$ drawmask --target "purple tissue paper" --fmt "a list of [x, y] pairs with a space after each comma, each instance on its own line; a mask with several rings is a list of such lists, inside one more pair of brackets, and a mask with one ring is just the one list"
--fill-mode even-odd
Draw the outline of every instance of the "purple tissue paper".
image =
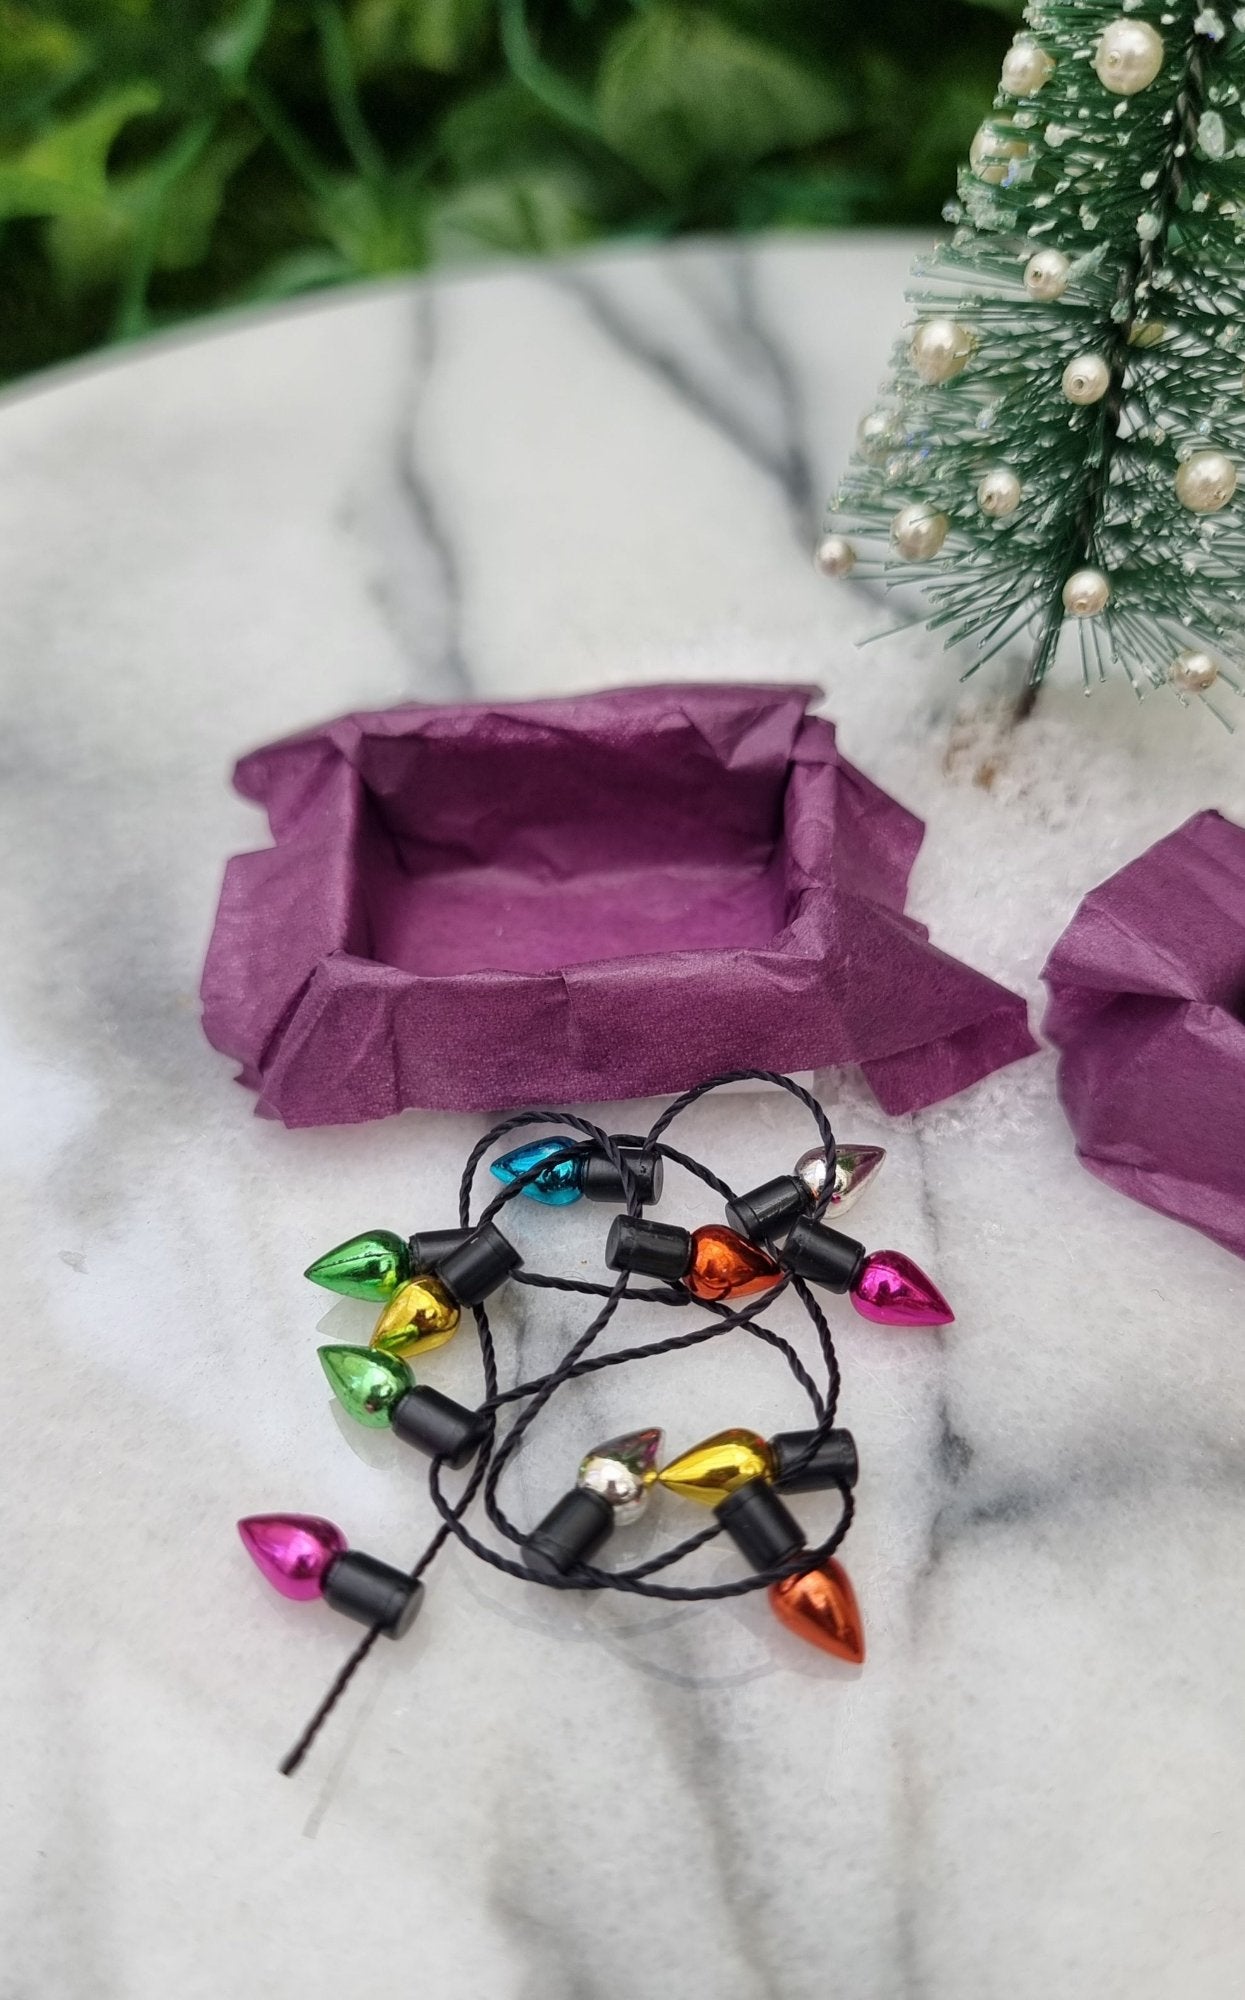
[[1116, 1189], [1204, 1232], [1239, 1255], [1245, 1255], [1245, 841], [1245, 829], [1208, 810], [1196, 816], [1087, 895], [1051, 954], [1044, 973], [1051, 995], [1044, 1031], [1060, 1050], [1059, 1091], [1085, 1165]]
[[477, 1111], [671, 1093], [737, 1065], [788, 1070], [859, 1063], [885, 1110], [903, 1113], [949, 1095], [1034, 1048], [1022, 999], [935, 948], [902, 908], [923, 826], [838, 755], [832, 725], [807, 714], [812, 688], [687, 684], [630, 688], [539, 702], [404, 707], [346, 717], [244, 756], [234, 776], [239, 791], [265, 807], [276, 845], [229, 861], [203, 978], [204, 1030], [259, 1094], [259, 1110], [292, 1126], [364, 1121], [412, 1107]]

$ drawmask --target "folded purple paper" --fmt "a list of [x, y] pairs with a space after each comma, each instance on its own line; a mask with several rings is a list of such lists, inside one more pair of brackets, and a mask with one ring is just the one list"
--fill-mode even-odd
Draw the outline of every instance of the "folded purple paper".
[[838, 755], [832, 725], [805, 713], [814, 689], [690, 684], [631, 688], [535, 703], [409, 707], [346, 717], [243, 757], [234, 778], [240, 792], [265, 806], [276, 845], [229, 861], [203, 978], [204, 1028], [213, 1045], [237, 1059], [264, 1112], [294, 1126], [372, 1120], [411, 1106], [470, 1111], [623, 1098], [677, 1091], [735, 1065], [790, 1070], [859, 1063], [884, 1109], [905, 1112], [949, 1095], [1034, 1048], [1021, 998], [935, 948], [902, 908], [923, 826]]
[[1060, 1051], [1059, 1090], [1085, 1165], [1120, 1191], [1197, 1228], [1240, 1255], [1245, 1255], [1245, 835], [1245, 829], [1210, 811], [1199, 814], [1087, 895], [1049, 957], [1044, 973], [1052, 998], [1043, 1028]]

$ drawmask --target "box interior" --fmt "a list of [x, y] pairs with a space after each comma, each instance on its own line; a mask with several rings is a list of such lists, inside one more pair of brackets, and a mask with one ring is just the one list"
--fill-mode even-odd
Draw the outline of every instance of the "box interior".
[[360, 765], [366, 799], [358, 850], [359, 887], [370, 952], [377, 961], [427, 976], [488, 970], [540, 973], [579, 964], [646, 954], [765, 946], [785, 927], [791, 901], [782, 832], [787, 766], [728, 768], [682, 717], [679, 726], [646, 733], [630, 745], [603, 744], [542, 726], [495, 743], [410, 737], [369, 743]]

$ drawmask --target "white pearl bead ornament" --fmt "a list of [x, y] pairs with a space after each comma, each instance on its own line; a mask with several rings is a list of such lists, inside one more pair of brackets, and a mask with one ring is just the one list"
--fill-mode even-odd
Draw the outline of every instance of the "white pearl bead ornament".
[[1202, 514], [1217, 512], [1229, 503], [1236, 491], [1237, 473], [1234, 461], [1222, 451], [1212, 450], [1193, 453], [1180, 464], [1175, 475], [1175, 491], [1180, 504], [1192, 512]]
[[988, 471], [978, 484], [976, 497], [981, 510], [987, 517], [1002, 519], [1014, 514], [1019, 504], [1022, 490], [1019, 478], [1009, 466], [999, 466]]
[[876, 462], [884, 455], [891, 441], [892, 415], [884, 409], [873, 409], [862, 417], [857, 428], [857, 447], [861, 454], [872, 462]]
[[1023, 281], [1025, 289], [1031, 298], [1041, 302], [1051, 302], [1061, 297], [1067, 287], [1070, 265], [1068, 257], [1057, 250], [1048, 248], [1037, 252], [1029, 258], [1024, 270]]
[[1064, 397], [1075, 405], [1090, 405], [1102, 399], [1110, 385], [1110, 370], [1105, 360], [1099, 355], [1088, 353], [1074, 357], [1067, 365], [1063, 373], [1061, 384]]
[[1149, 86], [1158, 75], [1163, 63], [1165, 51], [1163, 39], [1148, 22], [1121, 17], [1108, 25], [1100, 36], [1093, 59], [1094, 69], [1107, 91], [1114, 95], [1125, 96], [1136, 94]]
[[969, 164], [972, 171], [981, 181], [993, 186], [1011, 186], [1027, 174], [1024, 170], [1032, 149], [1029, 141], [1003, 124], [987, 121], [979, 127], [970, 145]]
[[910, 344], [909, 353], [914, 370], [922, 382], [930, 386], [944, 383], [959, 375], [965, 368], [975, 342], [969, 329], [948, 318], [935, 318], [923, 322], [915, 329]]
[[949, 521], [946, 515], [923, 503], [912, 503], [899, 510], [891, 522], [891, 541], [897, 552], [907, 559], [918, 560], [934, 557], [942, 547], [949, 529]]
[[849, 574], [856, 562], [856, 554], [850, 542], [838, 534], [828, 534], [818, 543], [814, 556], [814, 564], [819, 573], [828, 577], [843, 577]]
[[1010, 96], [1029, 96], [1040, 91], [1053, 73], [1056, 64], [1050, 54], [1031, 38], [1021, 36], [1015, 41], [1004, 57], [1001, 75], [1001, 87]]
[[1104, 609], [1110, 598], [1110, 582], [1102, 570], [1092, 567], [1085, 567], [1072, 573], [1065, 582], [1062, 593], [1062, 599], [1066, 612], [1077, 617], [1095, 616]]
[[1218, 678], [1219, 666], [1215, 659], [1206, 652], [1195, 649], [1185, 649], [1178, 654], [1168, 667], [1168, 678], [1171, 684], [1183, 692], [1200, 693], [1210, 688]]

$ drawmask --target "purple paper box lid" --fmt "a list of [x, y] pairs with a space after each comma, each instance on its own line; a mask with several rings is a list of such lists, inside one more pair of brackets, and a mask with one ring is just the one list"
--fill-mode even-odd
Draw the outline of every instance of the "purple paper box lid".
[[811, 688], [685, 684], [629, 688], [542, 702], [405, 707], [346, 717], [244, 756], [234, 776], [239, 791], [265, 807], [275, 845], [229, 861], [203, 978], [204, 1027], [212, 1044], [239, 1061], [262, 1111], [295, 1126], [377, 1119], [409, 1107], [479, 1111], [676, 1092], [730, 1066], [796, 1070], [859, 1063], [886, 1111], [905, 1112], [944, 1097], [1034, 1049], [1022, 999], [935, 948], [902, 909], [923, 826], [838, 755], [832, 725], [807, 714]]
[[1245, 830], [1212, 811], [1197, 815], [1087, 895], [1050, 955], [1044, 974], [1051, 996], [1044, 1030], [1060, 1051], [1060, 1095], [1086, 1167], [1122, 1192], [1201, 1230], [1239, 1255], [1245, 1255], [1245, 841]]

